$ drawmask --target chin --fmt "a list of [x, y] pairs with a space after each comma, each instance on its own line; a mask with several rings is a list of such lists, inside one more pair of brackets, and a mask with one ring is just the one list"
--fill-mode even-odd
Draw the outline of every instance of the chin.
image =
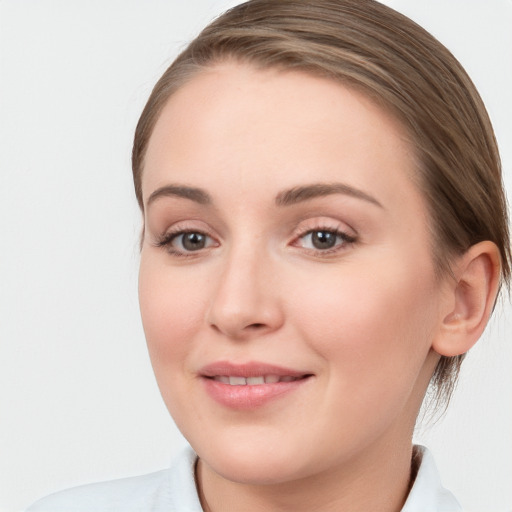
[[[191, 443], [201, 460], [216, 473], [225, 479], [242, 484], [263, 485], [281, 483], [303, 477], [309, 465], [301, 463], [297, 456], [297, 451], [286, 445], [284, 440], [280, 443], [270, 443], [255, 439], [253, 443], [246, 439], [234, 440], [232, 436], [227, 435], [223, 442], [213, 438], [207, 446], [203, 441], [198, 447]], [[307, 457], [300, 457], [304, 461]]]
[[299, 468], [295, 468], [290, 465], [295, 459], [291, 456], [275, 456], [254, 457], [250, 459], [233, 454], [225, 454], [216, 458], [210, 463], [210, 460], [202, 459], [213, 471], [225, 479], [237, 483], [251, 485], [269, 485], [282, 483], [298, 479], [302, 477], [306, 476]]

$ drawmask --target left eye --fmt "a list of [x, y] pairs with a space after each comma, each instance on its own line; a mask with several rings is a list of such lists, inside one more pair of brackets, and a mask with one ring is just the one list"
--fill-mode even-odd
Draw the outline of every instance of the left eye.
[[300, 238], [301, 242], [300, 244], [302, 248], [317, 250], [327, 250], [343, 244], [347, 242], [354, 241], [347, 235], [338, 231], [326, 230], [313, 230], [308, 232]]

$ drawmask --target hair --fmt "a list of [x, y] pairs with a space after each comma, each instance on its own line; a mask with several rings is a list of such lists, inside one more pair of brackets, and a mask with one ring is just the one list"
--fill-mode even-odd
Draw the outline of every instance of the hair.
[[[490, 240], [499, 247], [502, 268], [501, 283], [509, 284], [511, 254], [506, 200], [503, 187], [500, 159], [492, 126], [484, 105], [474, 85], [461, 65], [449, 51], [429, 33], [410, 19], [374, 0], [251, 0], [229, 10], [211, 23], [185, 48], [156, 84], [142, 113], [136, 129], [132, 157], [133, 176], [137, 200], [143, 211], [141, 180], [145, 154], [151, 134], [163, 108], [171, 95], [204, 69], [228, 60], [251, 64], [256, 67], [305, 72], [333, 80], [362, 92], [398, 118], [407, 130], [418, 162], [413, 176], [426, 200], [431, 223], [433, 260], [439, 276], [450, 272], [450, 261], [478, 242]], [[435, 401], [447, 404], [456, 383], [463, 355], [454, 357], [441, 357], [431, 380]]]

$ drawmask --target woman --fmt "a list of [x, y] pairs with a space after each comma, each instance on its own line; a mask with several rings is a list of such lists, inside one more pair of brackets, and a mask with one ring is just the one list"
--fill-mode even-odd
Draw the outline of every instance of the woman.
[[440, 403], [449, 399], [463, 356], [481, 335], [493, 309], [499, 289], [510, 277], [510, 247], [498, 152], [485, 108], [465, 72], [444, 47], [411, 21], [376, 2], [347, 0], [285, 1], [254, 0], [230, 10], [201, 32], [159, 80], [139, 120], [132, 152], [135, 191], [144, 217], [139, 285], [142, 318], [155, 374], [167, 408], [192, 447], [172, 469], [147, 476], [77, 488], [43, 500], [29, 511], [54, 510], [379, 510], [384, 511], [461, 510], [454, 496], [441, 487], [429, 452], [411, 443], [418, 411], [431, 381]]

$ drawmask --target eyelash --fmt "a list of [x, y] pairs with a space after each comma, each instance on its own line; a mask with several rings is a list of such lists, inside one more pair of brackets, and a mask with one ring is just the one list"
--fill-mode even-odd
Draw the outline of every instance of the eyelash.
[[[290, 245], [301, 248], [297, 241], [304, 239], [307, 236], [316, 233], [326, 233], [341, 239], [341, 243], [338, 243], [331, 248], [323, 249], [305, 249], [308, 253], [322, 257], [328, 257], [342, 250], [347, 245], [351, 245], [357, 242], [357, 237], [349, 234], [337, 228], [317, 226], [313, 228], [307, 228], [300, 232], [294, 237], [294, 241]], [[195, 234], [203, 236], [211, 240], [215, 239], [206, 232], [198, 229], [189, 229], [177, 228], [177, 229], [169, 231], [160, 236], [154, 245], [157, 247], [165, 247], [168, 253], [175, 257], [185, 258], [196, 257], [209, 246], [195, 251], [184, 251], [178, 250], [172, 245], [173, 241], [182, 236], [189, 234]]]
[[195, 251], [185, 251], [177, 250], [172, 244], [172, 242], [181, 236], [189, 234], [195, 234], [203, 236], [214, 241], [213, 237], [206, 232], [198, 229], [189, 229], [177, 228], [177, 229], [169, 231], [160, 236], [154, 245], [157, 247], [164, 247], [167, 251], [167, 252], [173, 256], [184, 258], [196, 257], [206, 248]]
[[338, 238], [341, 239], [341, 243], [338, 243], [331, 248], [325, 249], [304, 249], [315, 256], [324, 257], [329, 257], [343, 250], [345, 250], [347, 245], [351, 245], [357, 242], [357, 237], [349, 234], [336, 227], [320, 226], [316, 226], [313, 228], [309, 228], [305, 229], [296, 236], [292, 245], [298, 246], [298, 241], [303, 239], [307, 236], [316, 233], [327, 233], [336, 237], [336, 242]]

